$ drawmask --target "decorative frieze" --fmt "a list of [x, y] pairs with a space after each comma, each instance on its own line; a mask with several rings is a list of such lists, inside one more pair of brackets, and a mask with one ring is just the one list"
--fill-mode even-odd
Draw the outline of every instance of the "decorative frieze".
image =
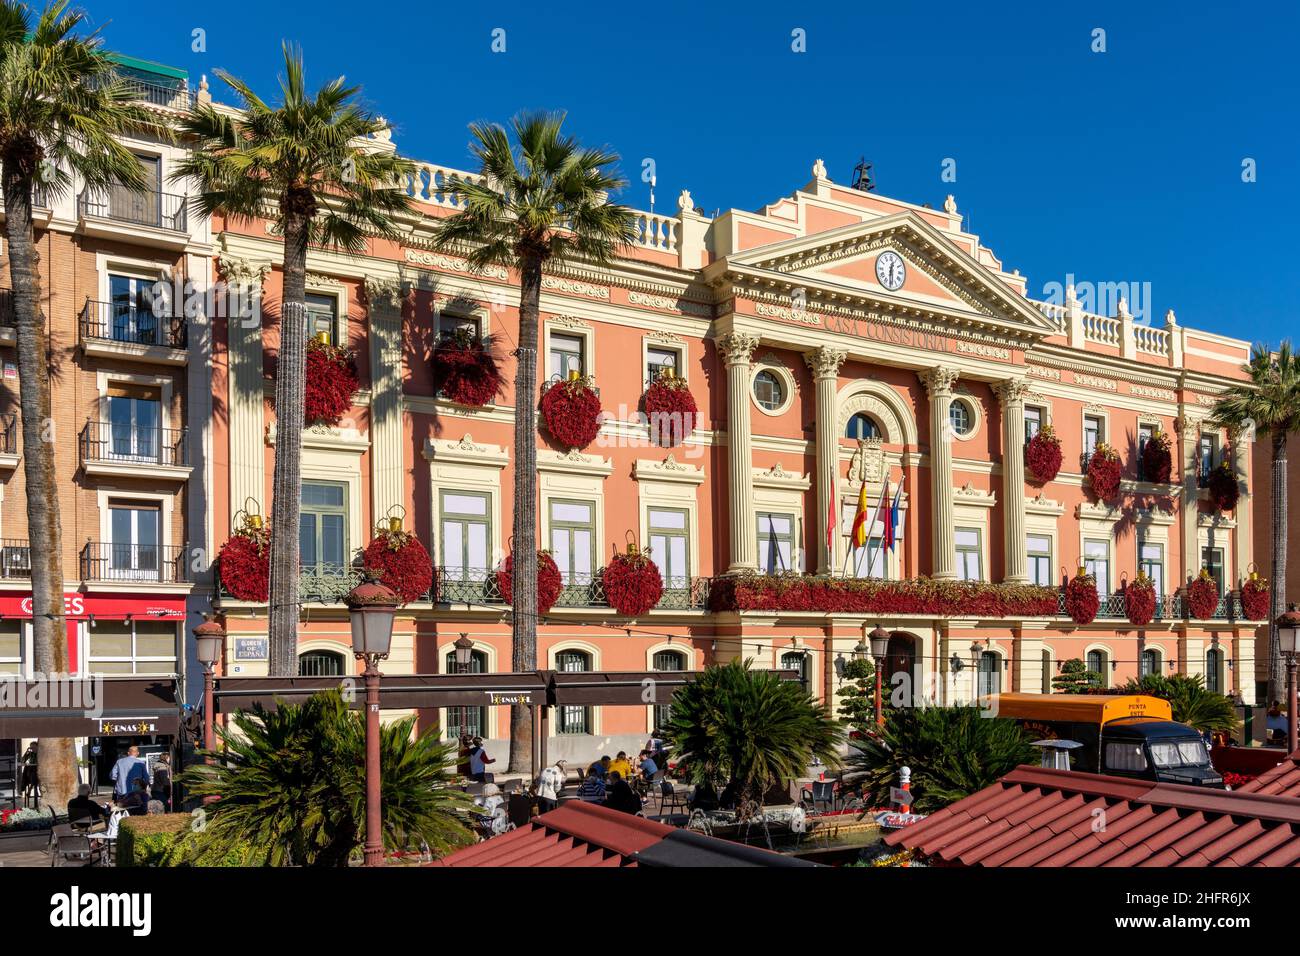
[[760, 302], [754, 302], [755, 314], [762, 317], [773, 317], [812, 326], [822, 325], [822, 317], [802, 309], [797, 309]]
[[1129, 388], [1130, 394], [1146, 398], [1170, 402], [1177, 402], [1178, 398], [1175, 392], [1169, 390], [1138, 384], [1130, 383]]
[[1105, 391], [1114, 392], [1118, 392], [1118, 385], [1116, 381], [1098, 376], [1074, 372], [1073, 375], [1075, 383], [1082, 386]]
[[1003, 347], [959, 340], [957, 344], [957, 351], [964, 354], [968, 354], [1005, 361], [1010, 361], [1012, 357], [1011, 350]]
[[543, 276], [541, 285], [543, 289], [571, 296], [578, 296], [608, 301], [610, 300], [610, 289], [585, 282], [554, 276]]
[[477, 270], [472, 267], [468, 260], [443, 253], [406, 248], [404, 252], [404, 258], [409, 263], [432, 267], [445, 271], [483, 276], [507, 281], [509, 277], [508, 270], [501, 266], [492, 264]]
[[1029, 364], [1031, 365], [1026, 365], [1026, 373], [1035, 377], [1058, 382], [1061, 381], [1061, 371], [1058, 369], [1049, 368], [1042, 366]]
[[684, 314], [707, 318], [712, 316], [712, 307], [708, 304], [673, 298], [666, 296], [634, 291], [628, 293], [629, 304], [642, 306], [664, 310], [677, 311]]

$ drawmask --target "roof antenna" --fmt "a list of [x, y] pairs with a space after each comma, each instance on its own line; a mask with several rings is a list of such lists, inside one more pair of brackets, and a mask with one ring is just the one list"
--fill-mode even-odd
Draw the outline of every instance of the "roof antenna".
[[859, 191], [868, 192], [875, 190], [875, 184], [872, 178], [872, 164], [865, 162], [865, 156], [862, 156], [858, 165], [854, 168], [851, 188]]

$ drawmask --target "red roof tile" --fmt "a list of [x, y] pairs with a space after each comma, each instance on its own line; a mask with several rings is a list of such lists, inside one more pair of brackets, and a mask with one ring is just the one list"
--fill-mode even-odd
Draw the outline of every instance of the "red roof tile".
[[1255, 793], [1292, 798], [1300, 797], [1300, 752], [1296, 752], [1283, 759], [1277, 766], [1265, 772], [1252, 781], [1238, 788], [1233, 792], [1242, 793]]
[[[994, 785], [934, 813], [922, 822], [888, 836], [887, 845], [913, 848], [936, 861], [967, 866], [1003, 867], [1048, 866], [1098, 867], [1233, 866], [1248, 865], [1285, 866], [1300, 865], [1300, 800], [1265, 792], [1223, 791], [1075, 772], [1021, 766]], [[1283, 764], [1300, 779], [1299, 753]], [[1255, 782], [1267, 791], [1269, 773]]]

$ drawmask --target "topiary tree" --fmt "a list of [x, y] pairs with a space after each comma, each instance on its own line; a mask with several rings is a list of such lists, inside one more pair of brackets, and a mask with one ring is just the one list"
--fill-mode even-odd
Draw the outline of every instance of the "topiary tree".
[[1101, 689], [1103, 685], [1102, 675], [1088, 669], [1082, 660], [1075, 658], [1062, 662], [1060, 674], [1052, 679], [1053, 691], [1069, 694], [1085, 694]]
[[[867, 732], [876, 727], [874, 709], [875, 677], [875, 663], [869, 659], [854, 659], [845, 663], [843, 676], [846, 683], [836, 693], [841, 698], [837, 714], [856, 731]], [[882, 705], [887, 702], [887, 690], [882, 687]]]

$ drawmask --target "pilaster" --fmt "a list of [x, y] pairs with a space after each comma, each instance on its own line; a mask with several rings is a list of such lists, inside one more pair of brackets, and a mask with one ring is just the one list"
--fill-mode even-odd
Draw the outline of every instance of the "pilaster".
[[1024, 447], [1025, 443], [1024, 400], [1030, 389], [1026, 381], [1020, 378], [1006, 379], [995, 387], [995, 391], [1001, 405], [1003, 429], [1003, 479], [1004, 485], [1003, 504], [1004, 526], [1005, 581], [1012, 583], [1025, 583], [1028, 579], [1024, 485], [1025, 475]]
[[731, 558], [728, 570], [735, 572], [757, 569], [757, 545], [754, 521], [752, 470], [752, 433], [749, 406], [749, 395], [752, 379], [752, 356], [760, 341], [756, 336], [740, 332], [731, 332], [719, 339], [717, 345], [727, 370], [728, 386], [728, 504]]
[[930, 398], [930, 460], [933, 508], [931, 519], [932, 537], [932, 576], [941, 579], [955, 579], [955, 522], [952, 480], [952, 433], [949, 417], [949, 410], [954, 386], [959, 377], [957, 370], [940, 365], [918, 374]]
[[839, 517], [836, 496], [838, 484], [838, 372], [847, 357], [847, 350], [827, 347], [821, 347], [804, 355], [805, 361], [813, 374], [815, 385], [816, 409], [816, 424], [815, 428], [817, 469], [816, 482], [818, 526], [817, 574], [831, 574], [835, 571], [834, 536], [828, 546], [826, 539], [826, 523], [831, 509], [835, 510], [835, 536], [838, 532]]

